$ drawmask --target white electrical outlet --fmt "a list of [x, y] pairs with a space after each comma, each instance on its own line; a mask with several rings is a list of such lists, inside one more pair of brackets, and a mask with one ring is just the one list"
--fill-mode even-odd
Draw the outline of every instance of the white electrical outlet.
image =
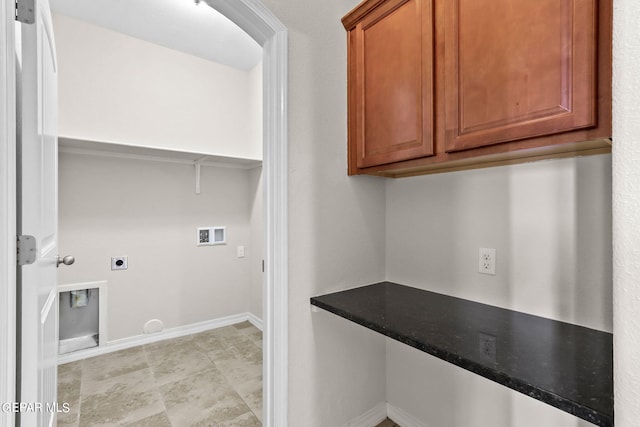
[[478, 271], [482, 274], [492, 275], [496, 275], [496, 249], [492, 248], [479, 248], [479, 267]]

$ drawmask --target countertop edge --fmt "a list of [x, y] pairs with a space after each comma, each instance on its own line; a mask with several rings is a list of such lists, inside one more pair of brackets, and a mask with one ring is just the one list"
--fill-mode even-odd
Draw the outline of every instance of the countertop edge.
[[[573, 401], [541, 388], [492, 370], [489, 366], [484, 366], [463, 357], [438, 348], [427, 343], [418, 342], [400, 333], [387, 330], [379, 325], [373, 324], [355, 315], [327, 304], [317, 299], [322, 296], [310, 297], [310, 304], [344, 318], [390, 338], [410, 346], [452, 364], [488, 379], [513, 390], [521, 393], [589, 422], [602, 427], [613, 427], [613, 417], [580, 403]], [[552, 319], [546, 319], [554, 322], [563, 323]], [[494, 307], [499, 309], [506, 310], [499, 307]], [[395, 283], [400, 286], [406, 286]]]

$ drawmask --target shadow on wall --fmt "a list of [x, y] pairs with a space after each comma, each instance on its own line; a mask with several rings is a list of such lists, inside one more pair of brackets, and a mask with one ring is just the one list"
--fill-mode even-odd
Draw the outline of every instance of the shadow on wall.
[[[403, 284], [610, 332], [612, 326], [611, 155], [598, 155], [387, 181], [386, 267], [388, 280]], [[429, 425], [460, 427], [588, 426], [589, 424], [553, 408], [390, 340], [387, 344], [387, 400]], [[497, 248], [496, 276], [478, 274], [478, 251], [480, 247]]]
[[[101, 280], [108, 280], [108, 327], [110, 341], [142, 334], [144, 324], [151, 319], [161, 319], [166, 328], [183, 326], [250, 311], [251, 264], [253, 256], [261, 257], [251, 246], [251, 211], [249, 170], [204, 166], [201, 175], [201, 194], [194, 193], [194, 167], [184, 164], [61, 153], [59, 173], [59, 223], [61, 252], [74, 254], [77, 260], [73, 268], [59, 270], [59, 284]], [[225, 226], [227, 241], [225, 245], [197, 246], [197, 227]], [[110, 261], [113, 256], [128, 256], [128, 270], [112, 271]], [[237, 246], [246, 247], [246, 257], [237, 256]]]

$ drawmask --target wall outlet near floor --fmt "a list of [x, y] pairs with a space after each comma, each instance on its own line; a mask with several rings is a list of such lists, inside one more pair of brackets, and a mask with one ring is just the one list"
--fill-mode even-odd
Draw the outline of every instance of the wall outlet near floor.
[[495, 362], [496, 360], [496, 337], [492, 335], [479, 332], [479, 347], [481, 356], [486, 359]]
[[492, 248], [479, 248], [479, 267], [478, 271], [482, 274], [492, 275], [496, 275], [496, 249]]
[[111, 260], [111, 270], [124, 270], [128, 269], [128, 257], [126, 256], [120, 256], [116, 257], [112, 257]]

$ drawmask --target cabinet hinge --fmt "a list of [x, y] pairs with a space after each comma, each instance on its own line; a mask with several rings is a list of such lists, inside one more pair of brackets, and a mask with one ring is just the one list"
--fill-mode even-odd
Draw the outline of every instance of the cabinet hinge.
[[35, 0], [15, 0], [15, 19], [20, 22], [28, 24], [33, 24], [35, 21]]
[[37, 254], [36, 241], [35, 237], [27, 235], [21, 235], [17, 237], [17, 265], [20, 266], [31, 264], [35, 262]]

